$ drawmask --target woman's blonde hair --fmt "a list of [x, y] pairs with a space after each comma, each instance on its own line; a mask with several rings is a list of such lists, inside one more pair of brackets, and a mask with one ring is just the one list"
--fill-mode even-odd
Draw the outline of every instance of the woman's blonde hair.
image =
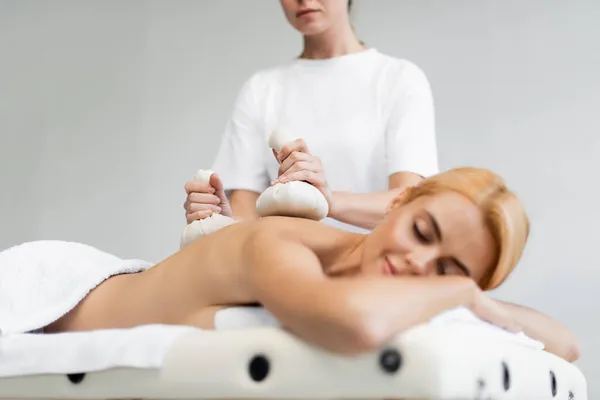
[[495, 261], [495, 265], [484, 278], [480, 285], [483, 290], [491, 290], [503, 283], [513, 270], [521, 257], [529, 235], [530, 226], [528, 217], [523, 205], [514, 193], [508, 189], [503, 179], [496, 174], [486, 169], [469, 167], [461, 167], [437, 174], [424, 180], [419, 184], [404, 191], [391, 202], [390, 210], [424, 195], [432, 195], [448, 191], [454, 191], [468, 198], [482, 210], [487, 225], [496, 243], [498, 256]]

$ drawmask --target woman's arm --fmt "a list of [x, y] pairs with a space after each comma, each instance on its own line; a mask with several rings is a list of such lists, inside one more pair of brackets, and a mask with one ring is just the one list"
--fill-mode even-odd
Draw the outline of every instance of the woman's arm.
[[520, 305], [495, 300], [508, 310], [512, 316], [522, 327], [525, 334], [536, 340], [543, 342], [547, 351], [556, 355], [570, 362], [576, 361], [580, 356], [580, 351], [579, 346], [575, 337], [566, 327], [547, 316], [539, 312]]
[[389, 191], [374, 193], [359, 193], [333, 191], [332, 196], [332, 204], [329, 216], [339, 221], [364, 228], [371, 229], [375, 227], [381, 220], [384, 216], [391, 201], [406, 188], [417, 184], [424, 179], [417, 174], [406, 172], [399, 172], [389, 177]]
[[257, 300], [294, 334], [302, 339], [333, 352], [348, 354], [355, 354], [377, 348], [397, 334], [410, 327], [425, 322], [446, 309], [471, 304], [477, 292], [476, 286], [470, 279], [457, 277], [429, 278], [334, 278], [329, 278], [323, 273], [319, 260], [312, 250], [298, 242], [279, 237], [270, 232], [259, 232], [244, 246], [249, 268], [249, 284]]

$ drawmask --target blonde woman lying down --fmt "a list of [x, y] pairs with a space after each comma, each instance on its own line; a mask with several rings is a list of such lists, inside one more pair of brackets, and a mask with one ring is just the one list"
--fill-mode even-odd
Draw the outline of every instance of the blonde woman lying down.
[[536, 311], [490, 299], [483, 291], [498, 287], [510, 274], [519, 260], [528, 237], [529, 223], [522, 204], [498, 176], [488, 170], [472, 168], [458, 168], [430, 177], [394, 200], [385, 219], [369, 234], [350, 233], [315, 221], [285, 217], [272, 217], [237, 223], [201, 238], [149, 269], [138, 273], [116, 275], [106, 280], [84, 298], [73, 310], [45, 328], [45, 332], [55, 332], [132, 327], [145, 324], [187, 324], [211, 330], [215, 312], [224, 307], [259, 303], [272, 313], [290, 332], [313, 344], [341, 354], [355, 354], [376, 348], [407, 328], [423, 322], [448, 309], [465, 306], [487, 321], [511, 331], [523, 330], [527, 335], [544, 343], [547, 350], [569, 361], [578, 359], [578, 349], [572, 334], [561, 325]]

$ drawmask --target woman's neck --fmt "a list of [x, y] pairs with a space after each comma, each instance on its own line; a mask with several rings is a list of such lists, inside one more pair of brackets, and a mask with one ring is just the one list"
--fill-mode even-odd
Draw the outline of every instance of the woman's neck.
[[367, 236], [363, 234], [350, 234], [339, 244], [338, 251], [329, 254], [333, 257], [324, 263], [324, 271], [327, 275], [332, 277], [351, 276], [359, 273], [362, 262], [362, 254], [364, 242]]
[[300, 57], [306, 59], [327, 59], [341, 56], [362, 51], [366, 48], [358, 39], [354, 33], [350, 25], [348, 23], [345, 28], [341, 28], [333, 27], [327, 31], [318, 35], [304, 36], [304, 49]]

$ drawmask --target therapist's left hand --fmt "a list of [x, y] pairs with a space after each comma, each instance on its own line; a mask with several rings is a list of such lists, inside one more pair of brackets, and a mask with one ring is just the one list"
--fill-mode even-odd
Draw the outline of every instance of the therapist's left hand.
[[320, 158], [311, 154], [308, 147], [303, 139], [298, 139], [282, 147], [278, 153], [273, 150], [274, 155], [280, 164], [278, 173], [278, 177], [272, 184], [294, 181], [305, 181], [311, 184], [324, 194], [330, 209], [332, 204], [332, 194], [327, 181]]

